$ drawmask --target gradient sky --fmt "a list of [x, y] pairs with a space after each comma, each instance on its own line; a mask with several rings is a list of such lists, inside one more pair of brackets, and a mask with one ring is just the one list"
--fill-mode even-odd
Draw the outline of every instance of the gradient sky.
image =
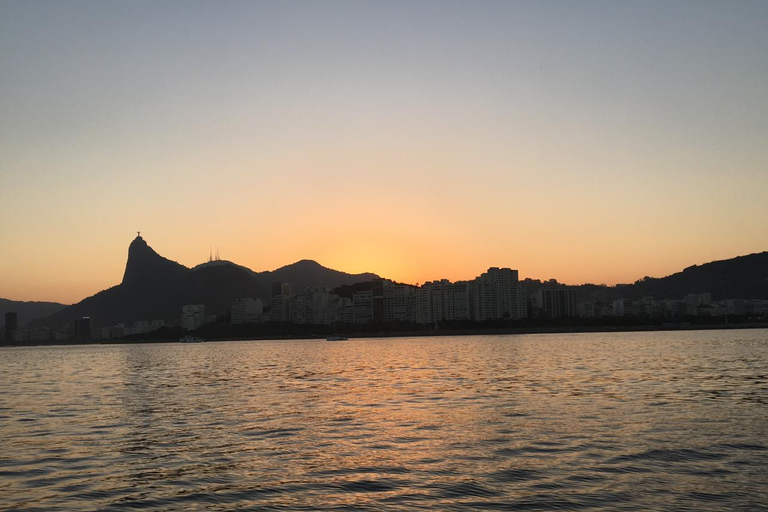
[[0, 298], [74, 302], [121, 281], [129, 243], [139, 231], [160, 254], [191, 267], [207, 259], [210, 245], [223, 257], [257, 270], [268, 270], [305, 258], [348, 272], [371, 271], [403, 282], [472, 278], [491, 266], [519, 268], [521, 277], [554, 278], [570, 284], [631, 282], [646, 275], [664, 276], [690, 265], [768, 249], [768, 1], [434, 1], [338, 2], [50, 1], [0, 1]]

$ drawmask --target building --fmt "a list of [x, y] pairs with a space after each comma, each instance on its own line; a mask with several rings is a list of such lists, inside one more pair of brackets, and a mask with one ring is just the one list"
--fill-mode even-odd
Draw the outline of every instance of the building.
[[539, 309], [539, 316], [549, 319], [568, 318], [577, 316], [575, 290], [566, 286], [565, 288], [540, 288], [537, 292], [537, 298], [536, 303]]
[[272, 282], [272, 297], [276, 297], [281, 296], [287, 297], [291, 295], [291, 286], [289, 283], [279, 282]]
[[396, 284], [391, 281], [387, 280], [383, 282], [383, 320], [386, 322], [407, 322], [413, 319], [413, 311], [414, 287], [402, 284]]
[[666, 299], [661, 302], [660, 309], [663, 317], [673, 317], [673, 318], [685, 316], [687, 313], [687, 306], [685, 302], [680, 300]]
[[202, 326], [205, 322], [205, 309], [204, 305], [186, 305], [182, 307], [181, 327], [187, 330], [195, 330]]
[[132, 326], [124, 327], [124, 335], [146, 334], [155, 330], [150, 322], [145, 320], [138, 320], [133, 322]]
[[272, 296], [270, 302], [270, 311], [269, 320], [275, 322], [281, 322], [288, 321], [292, 318], [291, 310], [295, 311], [295, 304], [291, 306], [291, 284], [280, 282], [272, 282]]
[[261, 299], [246, 298], [244, 299], [239, 299], [231, 303], [231, 324], [250, 323], [255, 323], [259, 321], [263, 313], [263, 303]]
[[631, 303], [628, 299], [621, 298], [613, 301], [613, 316], [616, 317], [633, 316], [634, 314]]
[[518, 279], [518, 271], [507, 268], [490, 267], [488, 271], [477, 278], [473, 281], [475, 320], [479, 321], [501, 319], [516, 320], [527, 317], [527, 308], [524, 291]]
[[636, 316], [647, 317], [655, 317], [659, 315], [659, 312], [664, 306], [659, 306], [653, 297], [644, 297], [638, 300], [632, 302], [632, 307], [633, 311]]
[[472, 294], [472, 288], [470, 283], [465, 281], [453, 283], [453, 320], [471, 320], [473, 317], [473, 310], [472, 303], [473, 299]]
[[80, 319], [75, 320], [74, 337], [80, 340], [91, 340], [91, 321], [90, 317], [83, 317]]
[[431, 300], [432, 314], [432, 321], [436, 322], [440, 322], [454, 319], [454, 288], [452, 283], [445, 279], [425, 284], [430, 290], [432, 296]]
[[333, 299], [338, 296], [332, 293], [330, 288], [326, 286], [309, 286], [306, 292], [309, 298], [309, 304], [308, 319], [309, 323], [316, 325], [325, 324], [330, 324], [330, 315], [328, 310]]
[[331, 325], [339, 323], [344, 324], [349, 324], [353, 323], [354, 315], [354, 307], [352, 299], [345, 297], [338, 297], [334, 295], [327, 310], [328, 318], [327, 324], [333, 324]]
[[413, 303], [413, 319], [416, 323], [425, 325], [433, 322], [432, 294], [429, 286], [425, 285], [416, 289], [414, 294]]
[[373, 320], [373, 290], [368, 290], [366, 291], [359, 291], [354, 293], [352, 298], [353, 304], [353, 323], [358, 324], [363, 324]]
[[[290, 321], [299, 324], [311, 324], [316, 325], [332, 323], [333, 314], [329, 309], [333, 300], [337, 296], [331, 293], [331, 289], [326, 286], [308, 286], [302, 294], [292, 297], [288, 303], [288, 312], [285, 318]], [[272, 299], [278, 307], [277, 301]]]

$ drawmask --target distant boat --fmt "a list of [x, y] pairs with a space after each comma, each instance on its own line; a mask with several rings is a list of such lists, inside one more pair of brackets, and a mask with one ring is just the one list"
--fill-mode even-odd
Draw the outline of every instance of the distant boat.
[[343, 336], [335, 335], [334, 335], [326, 338], [327, 341], [344, 341], [348, 340], [348, 338]]
[[197, 343], [205, 341], [201, 338], [194, 336], [187, 335], [178, 340], [182, 343]]

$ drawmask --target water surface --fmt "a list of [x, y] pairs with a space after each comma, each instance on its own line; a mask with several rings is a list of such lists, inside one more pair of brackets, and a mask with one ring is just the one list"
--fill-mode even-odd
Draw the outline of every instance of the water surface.
[[681, 511], [768, 510], [768, 330], [372, 339], [343, 342], [294, 341], [16, 348], [0, 349], [0, 510], [7, 510], [411, 510], [638, 510]]

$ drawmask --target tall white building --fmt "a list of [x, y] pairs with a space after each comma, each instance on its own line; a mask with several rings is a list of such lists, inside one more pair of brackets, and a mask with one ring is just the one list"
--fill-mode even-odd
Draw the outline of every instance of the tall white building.
[[416, 323], [421, 324], [429, 324], [433, 322], [432, 294], [431, 287], [426, 284], [424, 286], [420, 287], [415, 290], [413, 306], [413, 318]]
[[469, 320], [473, 318], [472, 295], [472, 289], [469, 282], [464, 281], [462, 282], [453, 283], [453, 319], [458, 320]]
[[527, 307], [523, 289], [518, 279], [518, 271], [507, 268], [493, 267], [473, 281], [474, 297], [475, 320], [479, 321], [495, 319], [520, 319], [527, 316]]
[[383, 284], [383, 320], [386, 322], [393, 322], [398, 321], [403, 322], [412, 320], [414, 293], [415, 288], [413, 286], [401, 284], [396, 284], [386, 279]]

